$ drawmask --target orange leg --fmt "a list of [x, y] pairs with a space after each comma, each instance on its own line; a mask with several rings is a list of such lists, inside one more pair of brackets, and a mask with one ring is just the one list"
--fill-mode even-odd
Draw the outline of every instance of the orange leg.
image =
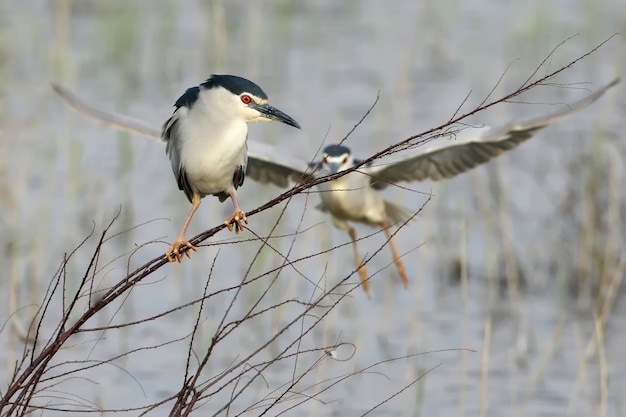
[[[165, 254], [169, 262], [173, 262], [175, 261], [182, 262], [182, 253], [180, 253], [180, 247], [185, 246], [191, 250], [195, 251], [198, 249], [187, 241], [184, 236], [192, 218], [200, 205], [201, 199], [200, 194], [194, 193], [192, 197], [192, 207], [185, 221], [178, 237], [172, 244]], [[184, 253], [189, 257], [191, 257], [190, 252], [188, 251]]]
[[232, 231], [234, 225], [235, 233], [239, 233], [240, 231], [244, 230], [244, 226], [242, 222], [246, 222], [244, 223], [248, 225], [248, 221], [245, 212], [242, 211], [239, 206], [235, 191], [233, 189], [229, 194], [234, 206], [234, 211], [231, 217], [230, 217], [224, 222], [229, 231]]
[[399, 255], [396, 247], [392, 239], [392, 236], [389, 230], [389, 224], [385, 219], [381, 224], [386, 235], [388, 240], [397, 269], [405, 288], [407, 288], [409, 283], [404, 266], [401, 259]]
[[368, 274], [367, 273], [366, 266], [364, 265], [359, 253], [357, 245], [357, 239], [356, 232], [354, 228], [349, 228], [348, 232], [351, 238], [353, 245], [355, 259], [362, 284], [364, 290], [368, 296], [370, 295], [369, 290]]

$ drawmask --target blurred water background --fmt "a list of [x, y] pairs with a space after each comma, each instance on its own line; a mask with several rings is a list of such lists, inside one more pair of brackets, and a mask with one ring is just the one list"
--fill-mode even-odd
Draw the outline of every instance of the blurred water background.
[[[527, 78], [558, 43], [575, 34], [579, 35], [559, 48], [540, 73], [567, 63], [616, 32], [626, 32], [626, 10], [622, 0], [437, 1], [206, 1], [142, 0], [28, 1], [0, 3], [0, 263], [0, 320], [14, 312], [25, 323], [63, 259], [94, 229], [97, 236], [119, 210], [115, 231], [126, 231], [108, 242], [101, 256], [109, 262], [145, 243], [130, 260], [130, 270], [162, 253], [177, 233], [189, 207], [174, 178], [161, 143], [102, 127], [69, 111], [49, 87], [56, 80], [98, 104], [160, 125], [171, 113], [173, 103], [184, 90], [215, 73], [237, 73], [261, 84], [273, 103], [303, 125], [302, 132], [275, 124], [251, 125], [250, 139], [276, 145], [284, 153], [309, 160], [325, 139], [337, 142], [362, 116], [380, 92], [380, 103], [346, 143], [360, 157], [446, 121], [471, 90], [465, 111], [481, 102], [508, 68], [493, 97], [499, 97]], [[410, 184], [413, 191], [389, 188], [384, 194], [416, 211], [433, 194], [423, 213], [396, 236], [412, 284], [404, 291], [386, 247], [371, 261], [373, 299], [355, 291], [309, 337], [321, 344], [339, 339], [356, 344], [356, 355], [347, 362], [326, 361], [317, 371], [319, 380], [382, 360], [418, 352], [461, 347], [473, 350], [432, 353], [384, 365], [377, 375], [357, 375], [323, 395], [324, 402], [313, 402], [289, 412], [295, 415], [359, 415], [439, 363], [444, 364], [374, 412], [378, 415], [428, 415], [621, 416], [626, 413], [625, 306], [619, 291], [602, 338], [597, 339], [598, 308], [624, 273], [625, 222], [624, 173], [626, 101], [621, 84], [586, 111], [540, 132], [534, 139], [486, 165], [446, 182]], [[172, 393], [181, 381], [188, 342], [182, 341], [120, 360], [120, 367], [99, 368], [83, 380], [67, 380], [59, 389], [111, 409], [150, 403]], [[169, 265], [129, 295], [119, 310], [91, 325], [104, 324], [116, 314], [127, 320], [140, 319], [196, 298], [218, 253], [212, 286], [237, 284], [260, 244], [204, 247], [181, 265]], [[564, 84], [587, 82], [568, 88], [539, 88], [519, 99], [533, 104], [501, 104], [470, 119], [470, 123], [496, 125], [526, 116], [539, 115], [582, 97], [622, 73], [626, 59], [626, 42], [621, 34], [557, 79]], [[146, 325], [109, 333], [96, 346], [80, 340], [65, 353], [88, 360], [184, 336], [193, 327], [193, 311], [184, 310]], [[306, 209], [302, 227], [310, 229], [295, 241], [291, 256], [298, 258], [348, 241], [347, 233], [333, 229], [329, 217], [313, 209], [318, 197], [314, 194], [293, 200], [278, 227], [278, 233], [293, 233]], [[351, 249], [347, 246], [298, 265], [308, 278], [332, 283], [354, 269]], [[233, 335], [214, 372], [290, 318], [288, 309]], [[231, 206], [207, 197], [190, 226], [188, 237], [218, 224], [231, 213]], [[294, 273], [284, 273], [273, 290], [271, 300], [278, 302], [284, 297], [308, 298], [315, 291], [311, 283]], [[23, 347], [11, 325], [0, 333], [1, 382], [7, 380]], [[247, 181], [239, 195], [243, 209], [253, 209], [282, 190]], [[98, 283], [103, 287], [124, 277], [128, 256], [103, 266]], [[251, 218], [250, 226], [259, 236], [268, 233], [281, 211], [276, 208]], [[94, 244], [88, 242], [68, 271], [68, 286], [81, 277]], [[211, 338], [212, 317], [219, 317], [226, 306], [213, 302], [205, 313], [205, 337]], [[385, 240], [379, 232], [360, 242], [362, 252], [372, 254]], [[292, 370], [288, 366], [265, 375], [269, 384], [288, 382]], [[266, 249], [254, 268], [265, 270], [282, 262]], [[278, 239], [273, 245], [286, 254], [292, 239]], [[262, 394], [252, 392], [239, 400], [242, 408]], [[234, 238], [223, 231], [209, 244]], [[245, 311], [245, 295], [234, 307]], [[359, 226], [362, 237], [373, 231]]]

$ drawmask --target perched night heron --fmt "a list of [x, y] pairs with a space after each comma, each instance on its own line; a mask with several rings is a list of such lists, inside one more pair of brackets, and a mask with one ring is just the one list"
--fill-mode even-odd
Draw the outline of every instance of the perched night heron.
[[[334, 180], [319, 185], [321, 204], [316, 207], [330, 214], [334, 225], [349, 232], [352, 241], [355, 258], [364, 289], [368, 292], [368, 275], [358, 251], [356, 232], [349, 222], [355, 222], [383, 228], [387, 236], [399, 274], [405, 286], [408, 282], [405, 269], [391, 237], [389, 226], [407, 221], [413, 215], [413, 211], [383, 198], [378, 191], [392, 184], [404, 181], [439, 180], [453, 177], [484, 163], [532, 137], [537, 131], [551, 123], [561, 120], [590, 105], [621, 80], [618, 78], [582, 99], [549, 114], [493, 128], [486, 127], [465, 129], [455, 134], [453, 140], [438, 140], [434, 146], [404, 152], [401, 158], [392, 162], [379, 165], [367, 164]], [[314, 176], [326, 175], [350, 169], [359, 163], [348, 148], [340, 144], [325, 146], [321, 161], [310, 163], [290, 157], [268, 145], [250, 141], [246, 176], [263, 183], [270, 182], [283, 187], [289, 185], [289, 179], [296, 180]], [[55, 91], [67, 100], [71, 106], [83, 114], [120, 129], [132, 131], [153, 138], [159, 138], [161, 132], [148, 123], [117, 113], [104, 112], [86, 103], [64, 88], [54, 85]]]
[[180, 246], [184, 245], [193, 250], [197, 249], [183, 237], [203, 197], [207, 195], [217, 196], [221, 203], [230, 197], [234, 207], [233, 214], [224, 222], [230, 231], [234, 227], [236, 232], [242, 230], [247, 220], [245, 213], [239, 206], [236, 191], [244, 182], [248, 160], [247, 150], [248, 122], [265, 121], [278, 121], [300, 129], [299, 125], [294, 119], [268, 104], [268, 97], [260, 87], [245, 78], [231, 75], [213, 75], [201, 84], [188, 89], [176, 102], [173, 114], [163, 125], [161, 137], [166, 143], [166, 149], [179, 189], [183, 191], [192, 205], [191, 209], [178, 236], [166, 253], [168, 260], [181, 262]]
[[[189, 88], [175, 103], [175, 109], [171, 117], [164, 123], [160, 137], [166, 144], [166, 149], [178, 186], [185, 194], [192, 206], [179, 234], [166, 253], [169, 261], [182, 262], [181, 245], [196, 250], [194, 246], [186, 240], [184, 236], [191, 220], [200, 205], [202, 198], [208, 195], [217, 196], [221, 203], [230, 197], [234, 207], [234, 213], [224, 222], [230, 231], [234, 226], [236, 233], [244, 228], [243, 223], [247, 223], [246, 213], [240, 209], [235, 190], [243, 184], [246, 175], [248, 160], [247, 148], [248, 122], [267, 121], [278, 121], [300, 129], [299, 124], [291, 117], [268, 104], [268, 98], [264, 91], [254, 83], [244, 78], [231, 75], [213, 75], [200, 85]], [[60, 88], [55, 86], [56, 91], [61, 92]]]

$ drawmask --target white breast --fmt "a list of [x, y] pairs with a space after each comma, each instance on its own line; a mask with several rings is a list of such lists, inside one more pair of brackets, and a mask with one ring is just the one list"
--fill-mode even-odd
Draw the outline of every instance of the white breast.
[[248, 131], [246, 122], [238, 118], [226, 117], [221, 113], [206, 108], [202, 100], [198, 100], [179, 126], [180, 139], [184, 142], [181, 148], [181, 164], [185, 169], [188, 180], [194, 189], [204, 195], [226, 192], [227, 193], [233, 189], [233, 176], [237, 168], [246, 163], [246, 140]]
[[368, 176], [357, 171], [348, 174], [333, 181], [321, 184], [317, 187], [321, 190], [320, 196], [325, 207], [334, 216], [343, 220], [350, 220], [368, 223], [380, 223], [385, 219], [384, 206], [384, 202], [381, 196], [370, 187], [370, 181]]

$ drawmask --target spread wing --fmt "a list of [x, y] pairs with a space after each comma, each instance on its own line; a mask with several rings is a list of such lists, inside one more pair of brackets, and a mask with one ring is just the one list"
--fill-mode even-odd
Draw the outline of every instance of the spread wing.
[[308, 165], [305, 161], [290, 156], [285, 152], [271, 145], [254, 141], [248, 140], [248, 163], [246, 176], [263, 184], [271, 183], [280, 187], [287, 187], [290, 179], [295, 182], [306, 182], [312, 179], [313, 170]]
[[161, 140], [161, 129], [141, 120], [118, 113], [114, 112], [107, 112], [99, 109], [93, 106], [66, 88], [58, 84], [52, 83], [53, 90], [66, 101], [66, 103], [79, 113], [95, 121], [119, 130], [128, 131], [142, 135], [154, 139]]
[[[311, 178], [311, 170], [306, 162], [289, 156], [284, 152], [270, 145], [248, 140], [248, 160], [246, 176], [263, 184], [271, 183], [280, 187], [287, 187], [290, 180], [304, 182]], [[139, 134], [149, 138], [161, 141], [162, 130], [144, 121], [115, 112], [109, 112], [101, 110], [82, 99], [68, 89], [57, 84], [52, 84], [53, 90], [59, 95], [77, 112], [91, 119], [110, 127]], [[167, 138], [176, 119], [176, 112], [164, 125]]]
[[441, 141], [434, 147], [427, 148], [416, 154], [407, 153], [407, 157], [388, 164], [374, 166], [368, 170], [372, 178], [372, 186], [377, 189], [385, 188], [388, 184], [403, 181], [420, 181], [428, 178], [435, 181], [453, 177], [471, 169], [513, 148], [532, 137], [539, 130], [550, 124], [564, 119], [585, 108], [593, 103], [609, 89], [619, 83], [621, 79], [617, 78], [586, 97], [552, 113], [539, 117], [528, 119], [517, 123], [513, 122], [497, 128], [467, 129], [462, 131], [455, 137], [447, 141]]

